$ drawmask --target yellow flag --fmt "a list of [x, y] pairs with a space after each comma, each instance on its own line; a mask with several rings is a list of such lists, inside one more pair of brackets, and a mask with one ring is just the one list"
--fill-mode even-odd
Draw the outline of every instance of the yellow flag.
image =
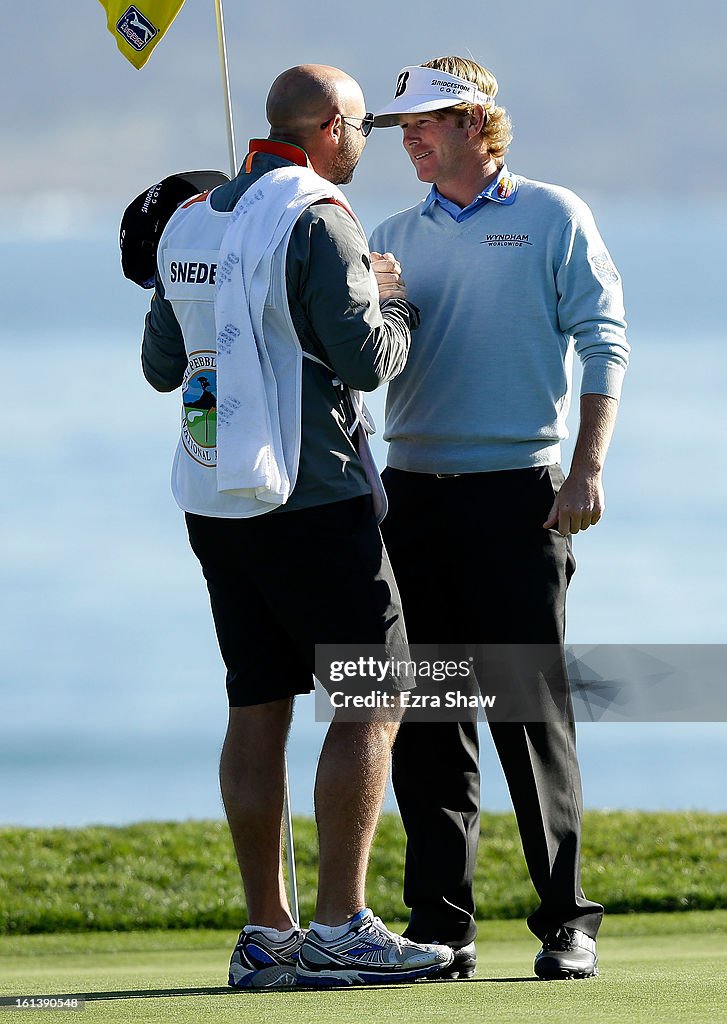
[[114, 37], [121, 53], [138, 69], [144, 66], [152, 51], [169, 27], [182, 7], [184, 0], [140, 0], [132, 5], [126, 0], [99, 0], [106, 11], [108, 28]]

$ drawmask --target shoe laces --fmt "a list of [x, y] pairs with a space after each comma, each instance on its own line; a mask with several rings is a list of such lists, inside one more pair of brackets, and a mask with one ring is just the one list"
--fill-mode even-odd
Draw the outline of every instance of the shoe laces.
[[385, 937], [387, 941], [393, 942], [396, 946], [398, 951], [402, 950], [404, 940], [400, 935], [389, 930], [378, 916], [373, 916], [368, 928], [371, 930], [379, 932]]
[[549, 934], [543, 944], [545, 948], [560, 951], [565, 951], [573, 949], [577, 946], [574, 932], [564, 926], [560, 926], [555, 932]]

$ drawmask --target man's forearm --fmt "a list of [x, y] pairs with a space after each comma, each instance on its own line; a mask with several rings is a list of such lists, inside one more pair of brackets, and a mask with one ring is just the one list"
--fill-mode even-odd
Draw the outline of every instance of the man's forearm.
[[580, 421], [578, 434], [571, 464], [571, 470], [602, 472], [615, 423], [618, 409], [618, 400], [608, 396], [599, 394], [586, 394], [581, 396], [580, 405]]
[[389, 298], [381, 301], [381, 311], [384, 322], [372, 338], [374, 355], [373, 370], [376, 380], [375, 387], [387, 383], [402, 371], [407, 361], [411, 339], [411, 331], [417, 329], [419, 322], [419, 310], [406, 300]]
[[590, 393], [581, 396], [581, 416], [579, 430], [569, 474], [556, 496], [548, 517], [543, 525], [545, 529], [557, 528], [561, 535], [566, 536], [585, 530], [599, 522], [605, 509], [605, 500], [602, 483], [602, 471], [615, 422], [618, 406], [616, 399], [603, 395]]
[[151, 307], [146, 316], [141, 355], [143, 372], [146, 379], [157, 391], [164, 392], [174, 391], [182, 383], [187, 365], [187, 356], [181, 330], [170, 306], [154, 295], [152, 299]]

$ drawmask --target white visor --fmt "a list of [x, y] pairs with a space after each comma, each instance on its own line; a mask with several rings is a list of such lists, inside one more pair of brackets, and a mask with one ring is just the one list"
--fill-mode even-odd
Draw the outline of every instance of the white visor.
[[394, 101], [374, 114], [374, 126], [379, 127], [389, 127], [398, 124], [400, 115], [426, 112], [449, 107], [462, 103], [479, 104], [488, 109], [494, 105], [494, 98], [480, 91], [474, 83], [460, 77], [426, 67], [410, 66], [402, 69], [398, 76]]

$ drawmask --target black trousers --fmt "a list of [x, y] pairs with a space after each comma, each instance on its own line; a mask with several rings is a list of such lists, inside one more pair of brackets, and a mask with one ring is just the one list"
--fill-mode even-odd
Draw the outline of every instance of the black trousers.
[[[565, 626], [565, 594], [575, 566], [570, 541], [542, 528], [563, 477], [559, 466], [444, 477], [386, 469], [383, 475], [391, 509], [381, 528], [399, 587], [409, 641], [413, 644], [516, 645], [563, 645]], [[477, 722], [475, 716], [459, 722], [402, 722], [393, 753], [393, 785], [407, 835], [404, 899], [412, 914], [405, 935], [415, 940], [467, 945], [476, 935], [473, 881], [479, 833], [479, 787]], [[604, 907], [583, 897], [580, 878], [582, 795], [570, 701], [557, 686], [560, 712], [541, 722], [491, 722], [490, 731], [507, 780], [527, 864], [540, 904], [527, 921], [538, 938], [563, 923], [595, 937]], [[546, 704], [551, 686], [547, 672], [537, 678]]]

